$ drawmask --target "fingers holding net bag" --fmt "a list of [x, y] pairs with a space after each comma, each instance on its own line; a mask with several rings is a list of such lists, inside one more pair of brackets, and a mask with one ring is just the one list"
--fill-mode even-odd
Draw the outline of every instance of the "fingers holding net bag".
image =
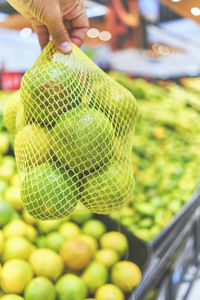
[[131, 93], [114, 81], [91, 61], [79, 48], [74, 45], [72, 53], [66, 56], [57, 51], [50, 41], [32, 68], [25, 73], [21, 84], [20, 101], [16, 124], [15, 152], [21, 184], [21, 193], [24, 206], [31, 215], [40, 219], [51, 219], [62, 218], [68, 215], [80, 204], [94, 213], [106, 214], [111, 213], [121, 208], [132, 196], [134, 185], [131, 154], [133, 141], [134, 129], [138, 113], [136, 102]]

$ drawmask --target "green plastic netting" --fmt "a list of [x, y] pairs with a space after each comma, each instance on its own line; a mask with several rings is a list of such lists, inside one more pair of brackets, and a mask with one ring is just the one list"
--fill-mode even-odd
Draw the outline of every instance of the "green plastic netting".
[[65, 217], [81, 204], [92, 212], [103, 214], [111, 213], [119, 209], [132, 197], [134, 185], [132, 162], [132, 148], [134, 133], [134, 128], [138, 113], [136, 102], [131, 93], [113, 80], [99, 68], [77, 47], [73, 44], [73, 52], [69, 55], [64, 55], [58, 52], [51, 41], [44, 50], [32, 68], [27, 71], [23, 77], [18, 108], [16, 124], [15, 152], [21, 185], [21, 194], [23, 203], [28, 212], [37, 219], [53, 219]]

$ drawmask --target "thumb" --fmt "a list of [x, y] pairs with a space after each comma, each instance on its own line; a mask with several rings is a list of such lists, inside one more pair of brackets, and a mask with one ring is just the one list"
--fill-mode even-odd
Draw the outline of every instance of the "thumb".
[[47, 22], [47, 26], [50, 34], [52, 37], [54, 45], [56, 46], [58, 50], [65, 54], [69, 54], [72, 50], [72, 48], [69, 36], [66, 28], [64, 24], [61, 16], [56, 16]]

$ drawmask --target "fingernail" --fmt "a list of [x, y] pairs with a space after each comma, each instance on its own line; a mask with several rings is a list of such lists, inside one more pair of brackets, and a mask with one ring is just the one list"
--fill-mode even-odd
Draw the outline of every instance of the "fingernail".
[[68, 53], [72, 51], [72, 47], [70, 43], [68, 42], [64, 42], [59, 45], [59, 49], [63, 52]]

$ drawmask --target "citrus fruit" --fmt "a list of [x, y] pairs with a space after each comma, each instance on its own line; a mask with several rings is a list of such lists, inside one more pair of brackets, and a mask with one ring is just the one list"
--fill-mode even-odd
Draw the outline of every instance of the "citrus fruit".
[[98, 300], [125, 300], [125, 297], [121, 289], [118, 287], [112, 284], [105, 284], [98, 288], [95, 294], [95, 299]]
[[66, 240], [65, 236], [58, 232], [53, 232], [49, 233], [46, 237], [46, 247], [59, 253], [60, 251], [60, 249], [65, 240]]
[[20, 186], [19, 175], [20, 174], [14, 174], [10, 182], [11, 182], [11, 185], [14, 186], [19, 187]]
[[119, 255], [115, 250], [111, 249], [101, 249], [97, 251], [95, 255], [95, 260], [103, 264], [105, 264], [105, 266], [109, 268], [111, 267], [120, 259]]
[[[133, 131], [136, 120], [137, 120], [138, 110], [135, 98], [130, 92], [119, 85], [115, 82], [110, 86], [109, 90], [105, 88], [105, 83], [98, 83], [92, 85], [92, 87], [89, 91], [89, 95], [86, 94], [82, 100], [82, 102], [86, 102], [86, 98], [90, 99], [87, 104], [91, 107], [95, 107], [97, 109], [101, 109], [104, 113], [110, 120], [112, 123], [116, 133], [116, 136], [125, 136]], [[103, 91], [105, 91], [103, 95]]]
[[37, 239], [35, 241], [36, 246], [39, 248], [46, 248], [47, 243], [46, 242], [46, 236], [41, 236], [37, 237]]
[[77, 270], [78, 271], [84, 269], [89, 263], [92, 257], [92, 251], [88, 243], [77, 237], [75, 237], [75, 238], [67, 240], [68, 241], [64, 242], [60, 250], [61, 255], [67, 267], [68, 267], [73, 270]]
[[27, 285], [25, 289], [24, 295], [26, 300], [55, 300], [56, 298], [56, 290], [54, 286], [50, 280], [44, 277], [35, 277], [37, 278], [33, 278]]
[[31, 253], [32, 249], [32, 244], [24, 238], [23, 237], [15, 236], [17, 237], [12, 237], [6, 240], [4, 246], [2, 258], [3, 258], [3, 261], [8, 261], [6, 260], [17, 258], [24, 259], [28, 259]]
[[91, 219], [93, 220], [87, 220], [89, 221], [85, 222], [82, 228], [82, 232], [86, 235], [92, 236], [93, 238], [98, 239], [106, 232], [106, 227], [102, 221], [98, 220]]
[[4, 180], [0, 180], [0, 195], [4, 195], [3, 194], [6, 190], [7, 189], [9, 184], [8, 183], [8, 182]]
[[32, 225], [36, 223], [36, 219], [34, 218], [29, 214], [28, 213], [25, 209], [24, 209], [22, 213], [22, 217], [24, 221], [28, 224]]
[[31, 279], [33, 275], [32, 269], [29, 263], [24, 260], [20, 259], [11, 259], [4, 264], [2, 268], [1, 277], [1, 287], [4, 292], [8, 293], [12, 293], [21, 294], [23, 291], [26, 285]]
[[2, 231], [0, 229], [0, 256], [2, 254], [4, 247], [4, 236]]
[[13, 212], [13, 210], [10, 204], [4, 201], [0, 201], [0, 227], [4, 226], [7, 223], [11, 220]]
[[24, 300], [24, 298], [18, 295], [14, 294], [8, 294], [6, 295], [5, 295], [1, 297], [0, 296], [0, 300]]
[[15, 219], [17, 220], [10, 221], [3, 229], [3, 231], [5, 238], [8, 238], [16, 236], [20, 236], [25, 237], [27, 233], [27, 224], [21, 220]]
[[0, 167], [0, 179], [3, 180], [7, 181], [7, 182], [11, 181], [11, 178], [12, 180], [14, 173], [15, 175], [15, 171], [11, 165], [3, 164]]
[[109, 166], [105, 169], [88, 177], [82, 193], [82, 203], [89, 209], [93, 212], [97, 213], [106, 214], [111, 213], [115, 211], [120, 209], [131, 197], [133, 193], [134, 179], [131, 171], [127, 167], [120, 163], [116, 163]]
[[97, 240], [93, 237], [85, 234], [81, 234], [77, 236], [78, 239], [83, 241], [87, 243], [90, 248], [92, 252], [93, 255], [96, 251], [98, 247], [98, 245]]
[[3, 116], [5, 125], [8, 131], [12, 133], [15, 133], [16, 129], [16, 118], [18, 107], [19, 102], [20, 98], [20, 90], [17, 90], [11, 94], [7, 100], [4, 108], [4, 112]]
[[85, 300], [85, 299], [87, 295], [87, 288], [85, 284], [81, 278], [73, 274], [66, 274], [59, 279], [57, 283], [56, 288], [59, 299], [60, 300], [68, 300], [66, 299], [73, 300]]
[[2, 161], [3, 165], [10, 166], [15, 170], [16, 168], [16, 162], [14, 157], [10, 155], [7, 155], [3, 157], [3, 163]]
[[59, 161], [64, 164], [67, 165], [76, 172], [83, 172], [92, 168], [99, 167], [111, 157], [114, 146], [114, 134], [112, 125], [108, 119], [101, 113], [89, 108], [84, 108], [78, 107], [62, 115], [57, 123], [52, 134], [52, 148]]
[[40, 233], [45, 234], [50, 232], [53, 231], [57, 230], [60, 226], [62, 222], [62, 220], [38, 220], [36, 223], [38, 229]]
[[68, 173], [63, 173], [57, 170], [52, 166], [46, 163], [32, 168], [25, 177], [22, 184], [22, 190], [21, 192], [23, 203], [29, 214], [31, 214], [34, 218], [45, 219], [53, 219], [63, 217], [67, 215], [73, 211], [77, 203], [75, 192], [77, 192], [75, 183]]
[[62, 274], [64, 266], [63, 263], [62, 258], [52, 250], [44, 248], [40, 248], [42, 249], [37, 249], [32, 252], [30, 256], [29, 260], [33, 268], [35, 274], [39, 276], [45, 276], [49, 278], [50, 279], [55, 280]]
[[90, 292], [93, 293], [95, 292], [97, 288], [106, 283], [108, 279], [108, 270], [105, 265], [98, 262], [94, 261], [89, 264], [89, 265], [84, 271], [82, 275], [82, 278], [85, 283], [89, 289]]
[[6, 154], [8, 152], [10, 143], [9, 140], [8, 134], [6, 133], [2, 133], [4, 132], [0, 133], [0, 154]]
[[36, 165], [41, 164], [47, 161], [49, 157], [50, 147], [50, 136], [47, 130], [44, 129], [37, 125], [33, 124], [29, 124], [23, 128], [18, 132], [16, 136], [14, 145], [15, 153], [16, 158], [18, 163], [22, 165], [24, 169], [28, 167], [31, 167]]
[[80, 234], [80, 230], [79, 226], [71, 222], [66, 222], [64, 223], [60, 226], [59, 231], [63, 236], [65, 236], [66, 239], [69, 239], [74, 237]]
[[21, 93], [22, 101], [24, 105], [25, 113], [28, 120], [34, 121], [38, 123], [44, 123], [50, 125], [54, 123], [61, 114], [74, 107], [78, 105], [80, 101], [78, 96], [75, 97], [75, 92], [77, 96], [78, 83], [77, 78], [74, 72], [65, 65], [61, 63], [55, 62], [48, 62], [46, 61], [41, 64], [37, 64], [27, 71], [24, 76], [22, 82], [21, 89], [22, 89]]
[[141, 272], [137, 265], [129, 261], [122, 261], [117, 263], [113, 266], [113, 267], [111, 271], [111, 281], [118, 286], [125, 292], [130, 292], [140, 283], [142, 276]]
[[128, 241], [126, 237], [126, 236], [119, 232], [113, 231], [114, 232], [109, 232], [104, 234], [101, 238], [100, 240], [100, 244], [102, 248], [107, 248], [115, 250], [121, 257], [125, 255], [127, 253], [128, 249]]
[[9, 203], [14, 209], [18, 210], [22, 210], [23, 206], [20, 194], [20, 190], [19, 187], [16, 187], [12, 186], [8, 188], [5, 193], [4, 197], [5, 201]]
[[28, 224], [27, 223], [26, 237], [30, 242], [34, 242], [36, 240], [38, 233], [36, 229], [32, 226]]
[[70, 219], [76, 223], [81, 224], [82, 224], [89, 219], [91, 219], [93, 216], [92, 212], [89, 211], [83, 208], [83, 209], [78, 211], [74, 211], [70, 216]]

